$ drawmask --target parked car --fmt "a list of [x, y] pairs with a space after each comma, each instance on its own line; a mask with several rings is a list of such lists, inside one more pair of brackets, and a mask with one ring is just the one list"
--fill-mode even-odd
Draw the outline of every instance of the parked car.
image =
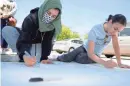
[[61, 41], [57, 41], [54, 43], [53, 50], [55, 50], [62, 53], [63, 52], [71, 52], [72, 51], [83, 44], [83, 41], [80, 39], [68, 39]]
[[[122, 32], [119, 33], [119, 42], [121, 55], [126, 56], [130, 56], [130, 27], [125, 28]], [[114, 50], [112, 44], [112, 42], [111, 42], [104, 51], [103, 54], [108, 58], [113, 57], [115, 55]]]

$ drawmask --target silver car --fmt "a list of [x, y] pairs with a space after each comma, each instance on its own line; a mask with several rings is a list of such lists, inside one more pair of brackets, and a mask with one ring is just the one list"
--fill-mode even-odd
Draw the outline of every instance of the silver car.
[[55, 50], [62, 53], [63, 52], [71, 52], [72, 51], [83, 44], [83, 41], [80, 39], [68, 39], [61, 41], [57, 41], [54, 43], [53, 50]]

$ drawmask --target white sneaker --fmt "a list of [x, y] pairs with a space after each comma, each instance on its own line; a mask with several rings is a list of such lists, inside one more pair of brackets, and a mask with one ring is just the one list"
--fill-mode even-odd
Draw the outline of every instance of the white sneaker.
[[12, 49], [8, 48], [3, 48], [2, 51], [1, 55], [2, 54], [6, 54], [10, 55], [13, 54], [17, 54], [17, 53], [12, 51]]
[[49, 59], [55, 61], [57, 60], [57, 57], [61, 55], [62, 54], [60, 54], [56, 52], [53, 52], [49, 55], [51, 56], [48, 56]]
[[2, 48], [0, 46], [0, 54], [2, 54]]

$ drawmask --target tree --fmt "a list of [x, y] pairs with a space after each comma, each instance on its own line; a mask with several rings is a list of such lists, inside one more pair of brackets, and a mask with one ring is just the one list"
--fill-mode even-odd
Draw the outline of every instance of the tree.
[[61, 34], [58, 35], [57, 40], [61, 40], [75, 38], [80, 38], [79, 34], [76, 32], [72, 32], [69, 27], [62, 25], [62, 29]]
[[88, 34], [85, 34], [84, 37], [84, 39], [88, 39]]
[[72, 37], [70, 38], [80, 38], [80, 35], [76, 32], [72, 32]]
[[57, 40], [62, 40], [71, 38], [71, 30], [67, 27], [63, 25], [62, 28], [61, 34], [58, 35]]

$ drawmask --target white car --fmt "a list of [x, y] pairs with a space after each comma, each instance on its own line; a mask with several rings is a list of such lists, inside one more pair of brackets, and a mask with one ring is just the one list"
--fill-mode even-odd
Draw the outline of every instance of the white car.
[[[130, 27], [125, 28], [121, 33], [120, 31], [119, 38], [119, 42], [121, 55], [126, 56], [130, 56]], [[112, 42], [111, 42], [104, 51], [103, 54], [107, 57], [109, 58], [114, 56], [115, 55], [113, 47]]]
[[83, 44], [83, 41], [80, 39], [68, 39], [61, 41], [57, 41], [54, 43], [53, 50], [54, 50], [58, 51], [62, 53], [63, 52], [68, 52], [72, 51]]

